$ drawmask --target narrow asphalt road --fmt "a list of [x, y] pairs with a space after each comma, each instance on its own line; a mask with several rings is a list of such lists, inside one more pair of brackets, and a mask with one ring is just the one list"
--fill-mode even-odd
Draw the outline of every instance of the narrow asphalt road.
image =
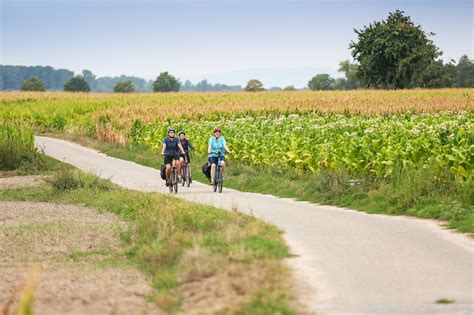
[[[258, 194], [241, 192], [224, 188], [223, 194], [213, 193], [210, 186], [194, 182], [190, 188], [181, 188], [176, 197], [229, 209], [236, 208], [242, 212], [252, 214], [284, 229], [286, 238], [292, 249], [300, 257], [289, 259], [289, 263], [295, 270], [295, 276], [298, 281], [301, 300], [313, 313], [322, 314], [474, 314], [474, 256], [473, 241], [466, 236], [442, 229], [435, 222], [410, 218], [368, 214], [330, 206], [323, 206]], [[126, 161], [110, 157], [79, 145], [56, 139], [37, 137], [35, 142], [48, 155], [73, 165], [84, 171], [97, 174], [129, 189], [168, 193], [157, 170]], [[436, 304], [437, 299], [455, 300], [453, 304]]]

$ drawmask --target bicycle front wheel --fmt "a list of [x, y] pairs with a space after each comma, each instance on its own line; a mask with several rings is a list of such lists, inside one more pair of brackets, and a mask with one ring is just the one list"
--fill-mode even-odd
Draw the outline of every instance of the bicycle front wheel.
[[178, 176], [177, 171], [178, 170], [174, 169], [174, 177], [173, 181], [174, 185], [173, 184], [174, 188], [174, 193], [176, 194], [178, 191]]
[[219, 171], [218, 184], [218, 192], [221, 193], [222, 193], [223, 185], [223, 174], [222, 170]]
[[185, 174], [186, 168], [186, 164], [183, 164], [182, 168], [181, 169], [181, 174], [182, 186], [184, 187], [186, 183], [186, 172]]
[[190, 167], [188, 163], [186, 170], [187, 186], [188, 188], [190, 185], [192, 180], [191, 178]]

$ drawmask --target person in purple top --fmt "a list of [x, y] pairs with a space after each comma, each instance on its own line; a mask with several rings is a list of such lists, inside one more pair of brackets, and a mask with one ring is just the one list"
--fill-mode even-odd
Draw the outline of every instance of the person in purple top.
[[183, 155], [183, 154], [180, 155], [180, 159], [181, 163], [183, 163], [185, 159], [188, 164], [189, 169], [189, 173], [191, 174], [190, 161], [189, 149], [191, 149], [194, 153], [195, 149], [194, 147], [191, 143], [186, 137], [186, 135], [184, 131], [180, 131], [178, 134], [180, 139], [181, 144], [186, 154]]
[[176, 165], [178, 174], [178, 182], [181, 182], [180, 173], [181, 175], [180, 151], [182, 154], [186, 154], [184, 150], [179, 139], [175, 135], [175, 128], [168, 128], [168, 136], [163, 139], [161, 155], [164, 156], [164, 163], [166, 166], [166, 186], [170, 185], [169, 179], [171, 172], [172, 164]]

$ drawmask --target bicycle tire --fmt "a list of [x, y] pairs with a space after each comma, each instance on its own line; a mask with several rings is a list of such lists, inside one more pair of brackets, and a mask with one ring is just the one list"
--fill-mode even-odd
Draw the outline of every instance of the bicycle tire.
[[186, 165], [184, 162], [183, 165], [181, 169], [181, 178], [182, 182], [181, 183], [183, 187], [184, 187], [186, 183], [186, 179], [185, 172], [183, 168], [187, 167], [186, 166]]
[[178, 176], [176, 168], [174, 170], [174, 193], [176, 194], [178, 191]]
[[223, 178], [222, 169], [219, 173], [218, 182], [218, 192], [221, 193], [222, 193], [223, 185]]
[[192, 180], [191, 177], [189, 164], [188, 163], [186, 170], [186, 174], [187, 180], [186, 185], [187, 183], [187, 187], [191, 187], [190, 186]]

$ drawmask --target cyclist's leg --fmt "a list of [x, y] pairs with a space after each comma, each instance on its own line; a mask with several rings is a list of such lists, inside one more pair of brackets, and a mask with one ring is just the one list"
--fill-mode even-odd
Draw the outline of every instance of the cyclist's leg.
[[172, 164], [171, 166], [172, 160], [170, 161], [169, 157], [167, 156], [165, 156], [164, 159], [164, 163], [166, 167], [166, 168], [165, 172], [167, 181], [170, 177], [171, 170]]
[[180, 183], [181, 177], [181, 163], [180, 158], [178, 158], [174, 160], [177, 170], [178, 180]]
[[213, 185], [215, 178], [216, 168], [217, 162], [217, 158], [210, 157], [209, 160], [209, 161], [211, 165], [211, 182]]

